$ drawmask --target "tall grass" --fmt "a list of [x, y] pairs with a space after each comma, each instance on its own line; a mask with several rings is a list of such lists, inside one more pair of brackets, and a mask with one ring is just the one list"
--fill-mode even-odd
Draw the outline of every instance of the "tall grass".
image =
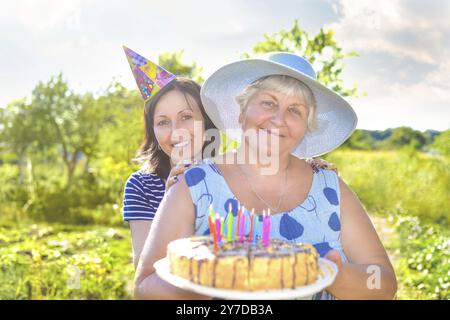
[[450, 193], [450, 168], [448, 159], [409, 151], [363, 151], [341, 150], [327, 155], [326, 159], [336, 165], [343, 180], [356, 192], [360, 199], [369, 211], [383, 213], [388, 215], [392, 213], [395, 208], [401, 207], [411, 215], [419, 217], [424, 221], [450, 225], [449, 205]]

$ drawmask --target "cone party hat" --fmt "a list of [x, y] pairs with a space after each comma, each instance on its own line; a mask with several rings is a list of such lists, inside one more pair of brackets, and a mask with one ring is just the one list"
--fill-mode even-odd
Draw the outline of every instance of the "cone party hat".
[[132, 50], [124, 46], [123, 47], [128, 61], [144, 101], [145, 103], [149, 100], [161, 89], [177, 77], [163, 68], [148, 60]]

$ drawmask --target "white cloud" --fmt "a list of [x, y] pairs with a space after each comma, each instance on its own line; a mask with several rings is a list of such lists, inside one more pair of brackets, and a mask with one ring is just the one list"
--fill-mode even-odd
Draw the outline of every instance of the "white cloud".
[[[382, 51], [403, 58], [410, 58], [418, 62], [432, 64], [437, 64], [443, 57], [442, 49], [445, 41], [445, 31], [450, 29], [448, 17], [450, 7], [446, 1], [440, 1], [440, 11], [428, 11], [426, 16], [420, 10], [414, 11], [408, 10], [409, 1], [395, 0], [381, 0], [375, 2], [371, 0], [341, 0], [338, 4], [334, 4], [335, 11], [341, 16], [338, 22], [328, 25], [335, 31], [337, 40], [350, 50], [365, 51]], [[423, 2], [421, 6], [426, 6], [428, 2]]]
[[372, 79], [371, 94], [367, 97], [349, 99], [357, 112], [359, 119], [358, 128], [375, 129], [403, 126], [410, 126], [417, 129], [424, 130], [428, 129], [445, 130], [450, 128], [450, 82], [441, 80], [449, 77], [450, 72], [450, 63], [445, 63], [444, 68], [435, 70], [427, 75], [425, 80], [411, 85], [390, 82], [389, 79]]
[[359, 62], [349, 61], [346, 72], [346, 83], [358, 83], [361, 90], [368, 90], [368, 97], [351, 99], [360, 119], [358, 127], [370, 129], [393, 127], [405, 125], [423, 130], [432, 128], [442, 130], [450, 128], [450, 63], [446, 61], [450, 55], [450, 43], [444, 41], [450, 35], [449, 10], [450, 6], [448, 1], [438, 1], [422, 2], [411, 0], [383, 0], [377, 1], [363, 0], [357, 1], [341, 0], [333, 5], [335, 10], [339, 15], [338, 21], [327, 26], [334, 30], [338, 43], [348, 50], [360, 52]]

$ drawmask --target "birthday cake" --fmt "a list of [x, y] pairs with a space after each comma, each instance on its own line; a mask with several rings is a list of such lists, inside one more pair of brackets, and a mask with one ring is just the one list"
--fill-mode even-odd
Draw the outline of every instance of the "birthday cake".
[[251, 242], [235, 240], [228, 242], [224, 242], [218, 247], [214, 245], [214, 241], [209, 237], [191, 237], [175, 240], [169, 243], [167, 250], [170, 272], [174, 275], [187, 279], [194, 283], [215, 288], [249, 291], [292, 288], [291, 289], [310, 284], [316, 281], [319, 273], [318, 260], [318, 253], [312, 245], [304, 243], [292, 243], [276, 239], [271, 239], [265, 245], [260, 241]]

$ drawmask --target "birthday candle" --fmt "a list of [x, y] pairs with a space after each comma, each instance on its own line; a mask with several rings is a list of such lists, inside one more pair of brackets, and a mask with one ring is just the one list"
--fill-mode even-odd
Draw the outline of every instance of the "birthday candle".
[[239, 241], [240, 242], [242, 243], [243, 241], [243, 239], [245, 235], [245, 212], [246, 211], [242, 210], [243, 211], [241, 217], [242, 215], [241, 229]]
[[262, 227], [262, 239], [263, 245], [265, 245], [266, 225], [266, 217], [265, 210], [263, 210], [263, 214]]
[[255, 219], [254, 232], [253, 239], [253, 243], [256, 244], [257, 240], [256, 242], [257, 238], [256, 240], [257, 236], [257, 230], [259, 221], [259, 217], [257, 217]]
[[215, 217], [213, 208], [212, 204], [210, 204], [209, 209], [209, 213], [213, 220], [214, 220]]
[[236, 233], [235, 231], [236, 238], [238, 238], [240, 233], [240, 228], [241, 212], [241, 207], [239, 203], [238, 206], [238, 211], [237, 218], [236, 229]]
[[228, 230], [228, 242], [230, 242], [232, 241], [233, 223], [233, 216], [231, 207], [231, 203], [229, 206], [228, 218], [227, 222], [228, 222], [227, 232]]
[[271, 222], [271, 218], [270, 209], [268, 209], [267, 224], [268, 224], [267, 229], [267, 241], [269, 245], [270, 242], [270, 234]]
[[224, 224], [224, 219], [222, 216], [220, 219], [220, 224], [221, 228], [220, 233], [221, 231], [221, 237], [225, 237], [224, 228], [225, 222]]
[[210, 215], [209, 217], [208, 215], [208, 220], [210, 235], [213, 236], [213, 232], [214, 228], [213, 222]]
[[212, 230], [214, 246], [214, 250], [216, 251], [218, 250], [217, 235], [217, 228], [214, 227], [214, 224], [213, 219], [210, 215], [209, 218], [211, 221]]
[[222, 242], [221, 237], [221, 225], [220, 221], [221, 222], [219, 214], [216, 214], [215, 224], [216, 228], [217, 236], [217, 240], [219, 244]]
[[254, 220], [254, 210], [253, 208], [251, 212], [250, 225], [250, 230], [248, 242], [252, 242], [253, 236]]
[[268, 246], [268, 217], [265, 210], [264, 209], [263, 216], [263, 244], [264, 246]]

